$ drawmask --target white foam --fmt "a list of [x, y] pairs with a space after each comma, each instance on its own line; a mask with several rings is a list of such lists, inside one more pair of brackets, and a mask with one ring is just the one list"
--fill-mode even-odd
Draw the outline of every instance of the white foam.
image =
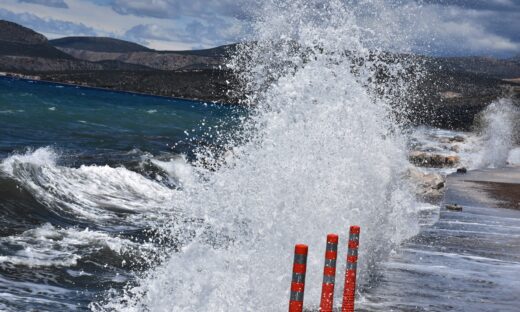
[[151, 162], [156, 166], [164, 170], [177, 186], [193, 186], [195, 179], [195, 174], [192, 165], [188, 163], [185, 156], [181, 155], [180, 157], [176, 157], [168, 161], [164, 161], [155, 159], [150, 159]]
[[506, 165], [509, 153], [513, 147], [514, 139], [514, 133], [517, 121], [520, 116], [520, 113], [517, 107], [515, 107], [511, 99], [501, 99], [489, 105], [483, 113], [483, 118], [484, 128], [482, 132], [482, 149], [480, 152], [480, 158], [477, 164], [480, 167], [487, 167], [492, 168], [503, 167]]
[[125, 252], [137, 252], [138, 247], [143, 250], [151, 250], [152, 246], [147, 244], [139, 245], [130, 241], [111, 236], [107, 234], [87, 229], [82, 230], [73, 228], [65, 229], [56, 228], [48, 223], [37, 228], [26, 231], [19, 235], [4, 237], [0, 238], [0, 245], [8, 246], [14, 252], [0, 256], [0, 261], [6, 265], [21, 265], [31, 267], [58, 267], [62, 266], [67, 267], [75, 266], [81, 257], [92, 253], [104, 248], [108, 248], [117, 253], [122, 254]]
[[520, 165], [520, 147], [519, 147], [512, 149], [509, 153], [507, 160], [507, 163], [513, 165]]
[[[155, 181], [150, 180], [137, 173], [128, 170], [122, 167], [114, 168], [107, 166], [82, 166], [78, 168], [73, 168], [57, 165], [58, 155], [52, 148], [47, 147], [21, 154], [14, 154], [3, 160], [0, 164], [0, 173], [6, 174], [19, 182], [26, 188], [41, 202], [45, 204], [50, 208], [69, 213], [77, 217], [113, 224], [131, 220], [137, 224], [144, 222], [148, 219], [156, 220], [160, 213], [172, 213], [172, 205], [176, 191], [169, 188]], [[152, 213], [135, 216], [134, 213], [156, 212]]]

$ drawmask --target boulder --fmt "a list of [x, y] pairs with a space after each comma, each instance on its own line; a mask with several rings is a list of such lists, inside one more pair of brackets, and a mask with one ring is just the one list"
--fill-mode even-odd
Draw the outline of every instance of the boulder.
[[418, 166], [425, 167], [435, 167], [439, 168], [448, 167], [453, 167], [460, 162], [460, 157], [453, 155], [445, 155], [429, 153], [416, 151], [410, 153], [409, 158], [410, 162]]
[[416, 196], [432, 201], [437, 201], [441, 199], [444, 191], [445, 183], [445, 179], [442, 175], [435, 173], [425, 173], [414, 167], [411, 167], [407, 172], [407, 177], [416, 187]]
[[463, 209], [463, 207], [457, 204], [448, 204], [446, 206], [445, 204], [445, 208], [448, 210], [453, 211], [462, 211]]
[[450, 141], [451, 143], [456, 142], [460, 143], [465, 141], [465, 138], [461, 136], [456, 136], [452, 138], [450, 138]]
[[459, 153], [461, 149], [460, 146], [461, 145], [454, 145], [450, 147], [450, 150], [454, 152]]
[[464, 167], [459, 168], [457, 169], [457, 173], [463, 174], [467, 173], [467, 169]]

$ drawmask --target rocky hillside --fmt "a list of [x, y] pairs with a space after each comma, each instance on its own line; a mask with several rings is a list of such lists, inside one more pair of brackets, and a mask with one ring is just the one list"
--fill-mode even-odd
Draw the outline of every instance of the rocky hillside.
[[0, 71], [7, 72], [27, 73], [55, 71], [73, 71], [96, 70], [110, 69], [117, 68], [129, 70], [134, 70], [142, 67], [121, 62], [91, 62], [75, 58], [75, 57], [58, 49], [49, 43], [46, 37], [30, 29], [11, 22], [0, 20]]
[[66, 37], [58, 39], [49, 40], [50, 44], [59, 49], [68, 49], [83, 50], [97, 52], [126, 53], [133, 52], [143, 52], [152, 51], [151, 49], [135, 43], [127, 41], [106, 37]]
[[9, 56], [14, 57], [18, 56], [29, 57], [36, 57], [54, 59], [73, 59], [71, 56], [57, 49], [49, 44], [46, 37], [30, 29], [11, 22], [0, 20], [0, 56]]
[[30, 29], [9, 21], [0, 20], [0, 41], [5, 42], [9, 42], [14, 43], [35, 45], [44, 44], [48, 43], [46, 37]]
[[195, 51], [156, 51], [131, 42], [109, 38], [81, 37], [67, 37], [61, 39], [51, 40], [50, 43], [62, 51], [78, 59], [92, 62], [107, 61], [116, 61], [124, 63], [144, 66], [152, 69], [163, 70], [182, 70], [216, 68], [223, 63], [223, 59], [225, 52], [223, 48]]

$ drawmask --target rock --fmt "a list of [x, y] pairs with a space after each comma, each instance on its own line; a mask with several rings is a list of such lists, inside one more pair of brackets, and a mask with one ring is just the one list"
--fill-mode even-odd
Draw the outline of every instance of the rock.
[[441, 143], [461, 143], [465, 141], [465, 138], [461, 136], [457, 136], [453, 137], [442, 137], [437, 140]]
[[462, 211], [463, 209], [463, 207], [457, 204], [448, 204], [446, 206], [445, 204], [445, 208], [448, 210], [453, 211]]
[[467, 169], [464, 167], [459, 168], [457, 169], [457, 173], [459, 173], [463, 174], [467, 173]]
[[439, 168], [448, 167], [453, 167], [461, 161], [459, 156], [450, 155], [450, 156], [438, 154], [434, 154], [423, 152], [415, 151], [409, 154], [409, 158], [410, 162], [411, 162], [418, 166], [425, 167], [435, 167]]
[[450, 142], [456, 142], [460, 143], [465, 141], [465, 138], [461, 136], [456, 136], [452, 138], [450, 138]]
[[407, 172], [407, 176], [412, 182], [416, 187], [416, 195], [424, 199], [435, 201], [441, 200], [444, 190], [445, 184], [445, 179], [442, 175], [435, 173], [423, 173], [418, 169], [412, 166]]
[[452, 167], [459, 163], [460, 161], [460, 157], [458, 156], [447, 156], [445, 159], [444, 163], [449, 166]]
[[459, 153], [460, 151], [460, 145], [454, 145], [450, 147], [450, 150], [454, 152]]

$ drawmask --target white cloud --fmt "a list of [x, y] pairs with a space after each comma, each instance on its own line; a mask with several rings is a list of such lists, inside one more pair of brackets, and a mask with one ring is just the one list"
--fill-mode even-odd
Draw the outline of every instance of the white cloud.
[[15, 13], [11, 11], [0, 8], [0, 19], [3, 19], [17, 23], [36, 30], [36, 31], [40, 32], [49, 37], [54, 38], [58, 34], [62, 36], [69, 35], [78, 35], [89, 36], [96, 35], [96, 30], [81, 23], [76, 23], [47, 18], [45, 19], [31, 13]]
[[[513, 11], [509, 13], [496, 11], [471, 9], [455, 6], [427, 5], [421, 8], [421, 13], [417, 20], [417, 26], [411, 34], [418, 44], [423, 44], [421, 48], [434, 53], [462, 55], [473, 54], [493, 54], [505, 56], [520, 53], [520, 41], [510, 32], [510, 28], [515, 29], [520, 29], [520, 12]], [[496, 23], [501, 19], [505, 21], [515, 14], [519, 19], [510, 23]]]
[[68, 8], [68, 5], [63, 1], [65, 0], [18, 0], [18, 2], [23, 3], [30, 3], [37, 4], [45, 6], [53, 7], [58, 8]]

